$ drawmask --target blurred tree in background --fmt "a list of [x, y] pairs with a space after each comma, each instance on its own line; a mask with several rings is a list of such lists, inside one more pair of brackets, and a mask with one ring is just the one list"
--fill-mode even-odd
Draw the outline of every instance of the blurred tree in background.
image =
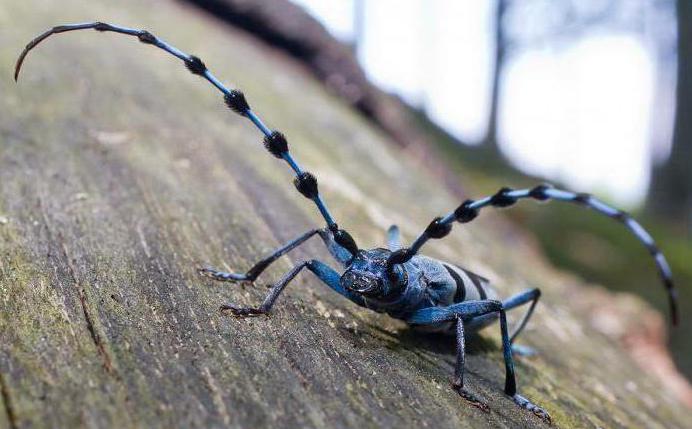
[[[692, 244], [689, 239], [692, 232], [692, 2], [688, 0], [674, 0], [530, 1], [496, 0], [495, 27], [495, 62], [488, 127], [484, 145], [494, 149], [497, 157], [502, 157], [498, 139], [499, 113], [502, 93], [502, 73], [511, 56], [520, 50], [542, 45], [563, 46], [590, 32], [613, 31], [642, 35], [655, 59], [658, 79], [668, 76], [676, 76], [673, 136], [656, 128], [659, 111], [672, 101], [663, 93], [654, 96], [652, 148], [671, 147], [652, 168], [652, 176], [646, 205], [642, 215], [670, 259], [681, 294], [682, 313], [689, 316], [692, 306], [687, 298], [692, 280]], [[556, 264], [617, 290], [635, 292], [664, 310], [665, 303], [651, 285], [654, 280], [647, 254], [636, 246], [618, 226], [568, 207], [556, 207], [549, 210], [527, 207], [511, 214], [514, 219], [534, 231], [550, 259]], [[683, 317], [683, 326], [672, 332], [672, 346], [679, 366], [688, 376], [692, 375], [692, 362], [689, 358], [692, 347], [689, 334], [682, 333], [692, 327], [688, 317]], [[490, 176], [488, 189], [509, 179], [529, 183], [519, 171], [498, 171], [478, 173]], [[664, 91], [662, 82], [656, 82], [657, 91]]]
[[[648, 33], [659, 70], [667, 67], [676, 68], [675, 119], [671, 147], [668, 156], [652, 168], [652, 179], [648, 194], [649, 213], [690, 237], [692, 230], [692, 129], [692, 2], [685, 0], [659, 0], [625, 1], [621, 0], [585, 1], [566, 0], [547, 2], [541, 0], [529, 1], [496, 0], [495, 13], [495, 39], [494, 66], [491, 89], [491, 101], [486, 134], [483, 143], [497, 149], [498, 143], [499, 114], [502, 90], [502, 75], [506, 64], [511, 55], [518, 50], [540, 44], [563, 44], [572, 41], [587, 32], [605, 28], [609, 31], [622, 31], [634, 33]], [[667, 16], [672, 13], [676, 16], [677, 41], [673, 40], [661, 22], [650, 23], [660, 14]]]
[[495, 16], [495, 41], [494, 64], [493, 74], [491, 86], [490, 105], [486, 134], [484, 138], [483, 143], [494, 148], [498, 146], [497, 138], [499, 109], [502, 79], [501, 78], [506, 60], [508, 45], [508, 41], [505, 35], [504, 26], [504, 22], [508, 4], [508, 0], [497, 0]]
[[652, 214], [668, 222], [670, 226], [683, 230], [688, 237], [692, 235], [692, 3], [688, 0], [677, 0], [677, 30], [678, 34], [677, 51], [677, 78], [675, 124], [671, 151], [668, 160], [655, 168], [649, 197]]

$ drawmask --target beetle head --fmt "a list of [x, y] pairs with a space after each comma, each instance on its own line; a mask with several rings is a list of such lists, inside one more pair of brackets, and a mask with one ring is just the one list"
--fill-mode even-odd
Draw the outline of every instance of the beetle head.
[[391, 251], [379, 248], [370, 250], [360, 250], [355, 256], [347, 269], [340, 279], [341, 286], [350, 291], [371, 298], [382, 298], [400, 289], [404, 282], [402, 273], [399, 278], [391, 278], [387, 274], [387, 261]]

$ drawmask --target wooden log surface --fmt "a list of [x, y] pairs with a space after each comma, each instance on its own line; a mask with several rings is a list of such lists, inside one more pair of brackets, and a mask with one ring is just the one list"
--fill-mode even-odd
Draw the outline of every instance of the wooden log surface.
[[[469, 388], [487, 401], [492, 411], [485, 413], [464, 402], [450, 387], [455, 347], [449, 338], [414, 334], [402, 323], [358, 307], [329, 291], [309, 274], [300, 275], [280, 299], [271, 316], [240, 321], [217, 311], [221, 303], [257, 304], [266, 292], [265, 286], [303, 258], [316, 257], [335, 265], [317, 239], [279, 261], [254, 285], [219, 284], [199, 277], [194, 269], [204, 263], [241, 271], [274, 247], [321, 223], [316, 209], [294, 190], [289, 169], [264, 151], [258, 131], [225, 108], [218, 93], [173, 58], [127, 37], [90, 31], [61, 35], [45, 42], [27, 60], [18, 86], [9, 79], [16, 55], [34, 35], [56, 24], [95, 20], [146, 28], [182, 49], [200, 56], [223, 81], [243, 89], [256, 112], [287, 135], [297, 160], [317, 175], [325, 198], [341, 224], [354, 234], [361, 246], [380, 247], [388, 224], [398, 223], [409, 241], [435, 216], [458, 204], [414, 158], [399, 150], [288, 59], [244, 35], [222, 27], [191, 9], [169, 1], [122, 2], [12, 0], [0, 4], [0, 325], [0, 427], [418, 427], [457, 428], [546, 426], [502, 394], [503, 370], [498, 327], [489, 328], [469, 346], [468, 377]], [[594, 327], [589, 311], [594, 296], [577, 279], [549, 268], [524, 234], [511, 231], [499, 216], [488, 215], [472, 225], [457, 228], [449, 238], [426, 248], [429, 254], [453, 261], [491, 278], [504, 296], [537, 285], [545, 295], [521, 342], [538, 349], [538, 356], [516, 360], [519, 390], [552, 413], [556, 427], [686, 427], [692, 416], [659, 382], [641, 370], [619, 344]], [[648, 310], [636, 299], [635, 312]]]

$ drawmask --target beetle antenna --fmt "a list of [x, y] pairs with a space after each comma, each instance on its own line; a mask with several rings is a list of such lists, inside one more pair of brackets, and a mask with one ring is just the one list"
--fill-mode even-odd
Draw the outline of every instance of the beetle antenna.
[[71, 31], [91, 29], [101, 32], [112, 32], [137, 37], [140, 42], [157, 47], [182, 60], [189, 71], [204, 78], [223, 94], [226, 105], [234, 112], [249, 119], [264, 135], [264, 146], [275, 157], [284, 160], [295, 173], [294, 185], [301, 194], [314, 202], [337, 243], [353, 254], [357, 253], [358, 248], [354, 240], [348, 232], [339, 228], [319, 193], [317, 180], [313, 174], [302, 169], [289, 152], [287, 139], [281, 132], [269, 129], [250, 107], [243, 93], [236, 89], [230, 89], [223, 85], [207, 68], [203, 61], [196, 56], [187, 54], [167, 43], [146, 30], [134, 29], [101, 22], [90, 22], [57, 26], [50, 29], [41, 34], [28, 43], [16, 62], [14, 77], [17, 81], [22, 66], [29, 52], [46, 39], [55, 34]]
[[648, 232], [626, 212], [614, 208], [606, 204], [589, 194], [579, 193], [556, 189], [548, 185], [540, 185], [531, 189], [515, 190], [508, 188], [502, 188], [496, 194], [477, 200], [467, 200], [456, 209], [445, 216], [434, 219], [410, 247], [401, 249], [392, 253], [388, 260], [388, 269], [391, 273], [395, 265], [404, 263], [411, 259], [429, 239], [440, 239], [450, 233], [454, 222], [467, 223], [475, 219], [484, 207], [508, 207], [513, 205], [520, 199], [531, 198], [540, 201], [554, 200], [573, 203], [586, 207], [620, 222], [624, 224], [647, 249], [653, 258], [667, 293], [669, 302], [671, 321], [675, 327], [679, 321], [677, 301], [677, 291], [674, 286], [671, 269], [666, 259]]

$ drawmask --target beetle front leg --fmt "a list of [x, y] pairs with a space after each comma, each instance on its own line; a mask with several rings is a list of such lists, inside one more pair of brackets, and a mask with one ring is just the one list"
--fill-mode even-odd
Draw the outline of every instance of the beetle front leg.
[[363, 299], [358, 295], [353, 294], [340, 285], [340, 274], [327, 265], [317, 260], [308, 260], [300, 263], [293, 268], [288, 272], [276, 283], [271, 287], [269, 292], [262, 304], [258, 307], [242, 307], [231, 304], [225, 304], [220, 307], [222, 311], [227, 310], [240, 317], [252, 316], [256, 316], [268, 313], [271, 309], [282, 292], [288, 284], [302, 269], [306, 268], [314, 274], [325, 284], [335, 291], [359, 305], [364, 305]]
[[277, 249], [267, 256], [259, 261], [244, 274], [218, 271], [210, 267], [199, 268], [198, 272], [202, 275], [218, 281], [227, 281], [231, 282], [242, 281], [254, 281], [268, 266], [290, 251], [299, 246], [313, 236], [318, 233], [318, 229], [313, 229], [292, 240], [283, 246]]

